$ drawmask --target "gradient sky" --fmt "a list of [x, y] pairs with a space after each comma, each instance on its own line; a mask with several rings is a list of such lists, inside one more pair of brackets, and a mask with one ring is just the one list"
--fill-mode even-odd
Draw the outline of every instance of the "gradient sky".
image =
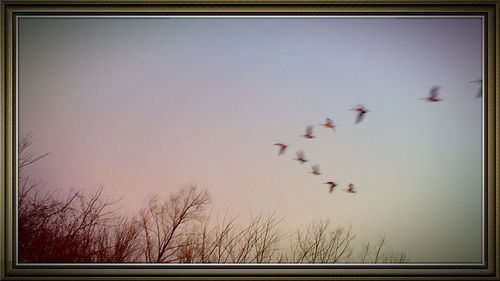
[[[334, 224], [353, 226], [359, 241], [375, 240], [384, 233], [392, 249], [404, 248], [412, 262], [481, 262], [481, 99], [474, 99], [478, 86], [468, 82], [482, 77], [482, 22], [480, 18], [358, 18], [113, 18], [22, 18], [19, 23], [19, 133], [33, 132], [35, 139], [33, 151], [51, 154], [31, 170], [33, 177], [44, 179], [52, 189], [94, 191], [103, 183], [108, 198], [121, 198], [122, 212], [135, 214], [150, 192], [165, 196], [193, 183], [210, 192], [216, 212], [245, 217], [261, 210], [285, 217], [285, 230], [301, 229], [313, 220], [330, 218]], [[336, 132], [316, 126], [314, 141], [299, 138], [307, 125], [322, 123], [327, 116], [337, 124]], [[431, 104], [417, 99], [426, 96], [433, 85], [440, 85], [443, 102]], [[360, 101], [370, 110], [363, 122], [354, 126], [355, 113], [348, 110]], [[271, 145], [279, 140], [291, 146], [285, 155], [277, 157], [277, 148]], [[302, 148], [311, 162], [301, 165], [291, 159]], [[322, 182], [335, 180], [341, 186], [330, 195]], [[310, 164], [320, 164], [323, 176], [309, 175]], [[355, 196], [342, 191], [351, 181], [359, 191]]]

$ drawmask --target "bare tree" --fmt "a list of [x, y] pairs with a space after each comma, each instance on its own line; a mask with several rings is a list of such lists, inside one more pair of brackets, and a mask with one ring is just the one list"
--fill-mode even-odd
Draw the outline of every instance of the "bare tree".
[[139, 225], [134, 221], [124, 218], [120, 218], [112, 225], [108, 225], [100, 229], [101, 233], [99, 235], [100, 239], [97, 240], [98, 248], [96, 260], [100, 262], [109, 262], [113, 263], [128, 262], [135, 262], [139, 260], [139, 252], [140, 246], [138, 237], [140, 232]]
[[[31, 179], [25, 169], [47, 156], [49, 154], [36, 155], [28, 151], [34, 139], [30, 133], [20, 140], [18, 150], [18, 224], [19, 258], [21, 262], [102, 262], [199, 263], [337, 263], [350, 262], [354, 249], [351, 242], [356, 238], [351, 227], [333, 226], [328, 219], [313, 222], [303, 231], [299, 230], [293, 237], [289, 248], [279, 248], [285, 236], [281, 228], [282, 218], [277, 217], [275, 213], [264, 215], [262, 211], [249, 219], [247, 224], [238, 224], [239, 217], [229, 217], [226, 213], [220, 220], [212, 221], [212, 212], [205, 214], [210, 200], [209, 193], [194, 186], [182, 188], [162, 202], [158, 196], [151, 196], [135, 218], [122, 217], [114, 208], [116, 201], [104, 200], [102, 185], [91, 195], [76, 191], [63, 196], [55, 191], [49, 191], [42, 182]], [[386, 250], [386, 240], [383, 236], [376, 244], [365, 243], [357, 256], [362, 263], [394, 263], [409, 262], [405, 251], [396, 252]]]
[[230, 241], [229, 253], [232, 259], [231, 260], [232, 263], [268, 263], [272, 261], [277, 253], [278, 249], [277, 245], [280, 240], [282, 235], [280, 230], [278, 227], [282, 219], [277, 218], [274, 213], [264, 217], [262, 211], [256, 216], [251, 218], [249, 224], [236, 234]]
[[331, 227], [329, 220], [320, 220], [309, 225], [305, 232], [297, 231], [296, 240], [292, 241], [290, 262], [295, 263], [339, 263], [348, 261], [353, 251], [350, 243], [355, 239], [355, 234], [352, 233], [351, 226], [347, 227]]
[[247, 225], [240, 226], [235, 223], [237, 218], [228, 218], [226, 213], [221, 222], [217, 221], [213, 227], [209, 227], [210, 223], [209, 218], [200, 224], [193, 227], [190, 235], [182, 248], [180, 259], [184, 262], [209, 263], [269, 263], [274, 261], [279, 253], [278, 243], [281, 238], [281, 231], [279, 228], [282, 219], [278, 219], [274, 213], [266, 216], [261, 212], [255, 216], [251, 216], [250, 220]]
[[218, 220], [212, 228], [210, 225], [211, 211], [210, 214], [202, 221], [197, 222], [191, 225], [190, 235], [187, 235], [179, 254], [179, 261], [186, 263], [221, 263], [225, 260], [224, 255], [226, 251], [225, 246], [227, 243], [229, 233], [233, 231], [235, 219], [227, 219], [227, 212], [220, 223]]
[[140, 238], [143, 245], [143, 256], [147, 262], [154, 262], [158, 263], [178, 261], [178, 252], [189, 240], [185, 239], [187, 225], [193, 221], [201, 220], [206, 206], [210, 200], [208, 193], [205, 191], [198, 191], [196, 187], [192, 186], [181, 189], [178, 193], [170, 196], [168, 200], [161, 202], [157, 196], [150, 197], [145, 208], [140, 211], [137, 221], [140, 225], [141, 233]]
[[386, 246], [386, 239], [383, 235], [373, 246], [370, 242], [365, 243], [362, 248], [359, 254], [359, 262], [364, 263], [405, 263], [409, 261], [405, 249], [398, 252], [394, 252], [393, 250], [388, 251], [383, 248]]
[[121, 262], [130, 260], [133, 255], [137, 229], [133, 224], [115, 214], [111, 206], [116, 202], [102, 199], [102, 186], [93, 194], [88, 196], [80, 192], [71, 192], [66, 197], [62, 197], [54, 191], [48, 191], [40, 181], [32, 181], [24, 170], [49, 154], [37, 156], [28, 151], [32, 141], [32, 135], [28, 134], [19, 141], [18, 157], [19, 161], [18, 168], [18, 224], [19, 258], [21, 262], [99, 262], [114, 261]]

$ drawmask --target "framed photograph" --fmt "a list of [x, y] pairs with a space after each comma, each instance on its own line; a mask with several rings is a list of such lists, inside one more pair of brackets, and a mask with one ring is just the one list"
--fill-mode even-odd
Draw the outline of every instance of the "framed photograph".
[[499, 1], [260, 1], [1, 1], [2, 124], [1, 129], [1, 280], [232, 280], [347, 280], [388, 279], [499, 280], [497, 158]]

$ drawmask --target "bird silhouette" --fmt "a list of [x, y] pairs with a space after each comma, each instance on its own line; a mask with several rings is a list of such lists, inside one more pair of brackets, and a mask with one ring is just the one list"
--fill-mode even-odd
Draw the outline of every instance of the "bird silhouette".
[[319, 165], [313, 165], [312, 167], [312, 171], [309, 173], [316, 175], [321, 175], [321, 172], [319, 170]]
[[368, 112], [369, 112], [362, 104], [358, 104], [357, 106], [349, 110], [354, 111], [356, 111], [358, 114], [355, 121], [355, 124], [360, 123], [363, 119], [364, 115]]
[[305, 159], [304, 153], [301, 149], [300, 151], [298, 151], [297, 150], [296, 155], [298, 157], [293, 159], [296, 160], [300, 163], [303, 164], [309, 160]]
[[329, 186], [329, 193], [331, 193], [335, 190], [334, 189], [337, 185], [338, 184], [332, 181], [328, 181], [330, 182], [326, 182], [323, 184], [328, 184]]
[[425, 100], [429, 102], [437, 102], [443, 100], [439, 98], [438, 99], [439, 91], [441, 87], [437, 86], [433, 86], [429, 92], [429, 96], [425, 97], [419, 99], [424, 100]]
[[281, 155], [285, 153], [286, 149], [289, 146], [283, 143], [276, 143], [273, 145], [278, 146], [279, 146], [279, 150], [278, 155]]
[[312, 139], [316, 137], [313, 134], [313, 130], [314, 126], [312, 125], [306, 127], [306, 130], [304, 135], [300, 135], [303, 137], [307, 139]]
[[345, 189], [346, 192], [350, 193], [354, 193], [358, 192], [354, 189], [354, 185], [351, 183], [349, 184], [347, 189]]
[[326, 128], [330, 128], [335, 131], [335, 126], [336, 128], [335, 124], [334, 124], [332, 119], [328, 118], [326, 118], [326, 120], [324, 124], [318, 124]]
[[469, 81], [469, 83], [476, 83], [480, 85], [480, 89], [479, 87], [478, 91], [476, 95], [476, 98], [481, 98], [482, 96], [482, 79], [476, 79], [478, 80]]

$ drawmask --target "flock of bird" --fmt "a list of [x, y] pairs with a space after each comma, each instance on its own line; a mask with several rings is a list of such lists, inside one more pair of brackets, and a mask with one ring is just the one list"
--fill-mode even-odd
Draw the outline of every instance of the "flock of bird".
[[[420, 98], [420, 100], [424, 100], [428, 102], [438, 102], [444, 100], [438, 97], [440, 88], [439, 86], [433, 86], [430, 90], [428, 96]], [[355, 125], [363, 121], [364, 116], [369, 112], [364, 105], [360, 104], [349, 110], [357, 112], [355, 121]], [[308, 139], [313, 139], [316, 137], [313, 133], [314, 125], [307, 126], [304, 134], [298, 136]], [[296, 151], [296, 158], [292, 159], [298, 161], [301, 165], [309, 161], [305, 157], [303, 150]], [[286, 150], [290, 145], [280, 142], [273, 144], [278, 147], [278, 155], [282, 155], [285, 154]], [[325, 123], [318, 125], [326, 128], [331, 129], [335, 131], [336, 126], [331, 118], [326, 118]], [[482, 97], [482, 79], [478, 79], [469, 82], [471, 83], [475, 83], [480, 85], [479, 89], [476, 95], [476, 99]], [[335, 181], [328, 181], [322, 184], [327, 184], [331, 194], [338, 185]], [[313, 175], [321, 175], [319, 165], [312, 165], [312, 169], [309, 173]], [[353, 194], [357, 193], [353, 184], [349, 183], [346, 189], [343, 189], [345, 192]]]

